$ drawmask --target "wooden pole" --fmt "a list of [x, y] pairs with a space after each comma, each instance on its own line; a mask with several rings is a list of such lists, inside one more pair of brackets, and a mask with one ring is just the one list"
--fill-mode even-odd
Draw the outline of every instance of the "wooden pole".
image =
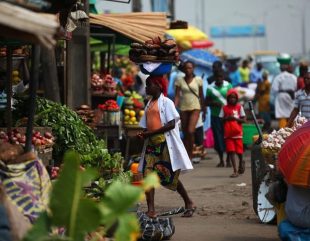
[[41, 50], [41, 55], [42, 71], [44, 87], [44, 96], [48, 99], [52, 100], [52, 101], [60, 103], [60, 94], [57, 70], [55, 53], [55, 49], [51, 49], [43, 48]]
[[12, 122], [12, 94], [13, 96], [12, 89], [12, 56], [13, 50], [12, 52], [12, 47], [8, 46], [7, 47], [6, 57], [7, 71], [7, 77], [6, 86], [7, 100], [6, 117], [7, 131], [9, 138], [11, 138]]
[[31, 150], [32, 140], [32, 136], [34, 117], [35, 113], [36, 101], [36, 95], [37, 85], [39, 77], [39, 73], [40, 55], [40, 46], [38, 45], [33, 45], [32, 48], [32, 54], [31, 77], [29, 85], [30, 92], [29, 107], [29, 114], [27, 123], [26, 138], [25, 152], [30, 152]]

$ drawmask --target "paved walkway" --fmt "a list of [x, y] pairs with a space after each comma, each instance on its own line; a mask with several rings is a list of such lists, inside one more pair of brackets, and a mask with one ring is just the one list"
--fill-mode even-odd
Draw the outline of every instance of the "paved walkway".
[[[245, 154], [246, 165], [247, 165], [245, 174], [237, 178], [228, 178], [232, 172], [232, 168], [216, 168], [217, 158], [213, 150], [208, 150], [208, 159], [202, 161], [198, 164], [194, 165], [194, 170], [181, 176], [181, 179], [197, 207], [197, 211], [192, 218], [183, 218], [179, 216], [173, 216], [176, 228], [176, 232], [171, 240], [176, 241], [229, 241], [274, 241], [278, 240], [276, 225], [265, 225], [260, 223], [252, 208], [250, 164], [250, 153], [248, 150]], [[160, 212], [184, 205], [178, 194], [162, 188], [156, 189], [155, 199], [157, 211]], [[145, 203], [142, 203], [142, 210], [145, 210]]]

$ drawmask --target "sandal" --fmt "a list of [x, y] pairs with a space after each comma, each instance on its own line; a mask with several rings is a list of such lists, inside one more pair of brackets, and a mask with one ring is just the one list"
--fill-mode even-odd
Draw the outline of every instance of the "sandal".
[[224, 163], [223, 162], [219, 162], [221, 163], [218, 163], [216, 167], [224, 167]]
[[181, 207], [170, 210], [171, 211], [164, 212], [158, 215], [159, 216], [166, 216], [175, 215], [180, 213], [184, 213], [185, 211], [185, 209], [182, 205]]
[[181, 216], [182, 217], [192, 217], [196, 210], [196, 207], [191, 207], [193, 208], [185, 209], [185, 210]]
[[235, 178], [239, 176], [238, 173], [232, 173], [234, 174], [230, 175], [231, 178]]

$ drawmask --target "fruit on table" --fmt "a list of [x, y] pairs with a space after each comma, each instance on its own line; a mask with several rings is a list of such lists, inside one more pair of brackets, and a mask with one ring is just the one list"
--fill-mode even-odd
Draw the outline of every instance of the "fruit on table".
[[134, 110], [124, 109], [124, 124], [127, 125], [137, 125], [138, 123], [136, 115], [136, 112]]

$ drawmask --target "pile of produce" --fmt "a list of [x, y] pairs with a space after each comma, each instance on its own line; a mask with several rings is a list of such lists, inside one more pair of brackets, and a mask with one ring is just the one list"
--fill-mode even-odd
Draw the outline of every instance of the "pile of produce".
[[144, 110], [141, 110], [137, 112], [135, 110], [125, 109], [124, 110], [124, 124], [125, 126], [130, 125], [138, 125], [140, 119], [144, 114]]
[[111, 75], [107, 75], [103, 78], [102, 78], [97, 74], [93, 74], [91, 80], [91, 87], [94, 93], [100, 94], [111, 95], [116, 95], [117, 91], [116, 90], [116, 83]]
[[120, 123], [120, 109], [116, 101], [112, 99], [111, 100], [107, 100], [104, 104], [99, 104], [98, 107], [101, 111], [102, 113], [100, 122], [101, 122], [106, 125], [119, 125]]
[[123, 121], [125, 126], [130, 125], [138, 125], [140, 119], [144, 114], [144, 101], [143, 97], [136, 92], [134, 91], [125, 91], [124, 95], [125, 95], [123, 118]]
[[103, 90], [103, 94], [108, 95], [116, 95], [117, 91], [116, 90], [116, 85], [117, 85], [115, 81], [114, 82], [114, 78], [110, 75], [106, 75], [104, 78]]
[[155, 38], [148, 40], [143, 44], [137, 43], [133, 43], [131, 44], [131, 48], [129, 52], [129, 56], [130, 60], [137, 63], [141, 62], [152, 61], [169, 61], [173, 62], [178, 61], [179, 58], [179, 54], [176, 43], [174, 40], [170, 39], [162, 41], [160, 37], [155, 37]]
[[294, 124], [292, 128], [287, 128], [289, 127], [279, 129], [278, 131], [274, 130], [270, 135], [268, 135], [267, 139], [262, 142], [262, 147], [264, 152], [267, 153], [278, 153], [280, 150], [286, 139], [297, 129], [305, 123], [307, 122], [307, 118], [298, 116], [294, 122]]
[[84, 122], [85, 124], [89, 125], [93, 123], [94, 121], [95, 113], [94, 115], [94, 110], [93, 110], [87, 105], [81, 105], [76, 111], [76, 112]]
[[81, 156], [81, 161], [84, 166], [91, 166], [100, 170], [113, 169], [117, 169], [121, 170], [122, 164], [122, 156], [117, 153], [113, 155], [109, 154], [104, 141], [97, 139], [92, 129], [86, 125], [84, 123], [80, 117], [73, 111], [67, 107], [43, 98], [37, 98], [37, 112], [35, 120], [35, 123], [41, 126], [51, 127], [54, 135], [56, 139], [55, 144], [53, 147], [53, 159], [61, 163], [64, 153], [68, 150], [72, 149], [78, 152]]
[[131, 109], [135, 109], [136, 111], [140, 110], [144, 108], [144, 100], [142, 96], [135, 91], [131, 91], [127, 90], [124, 94], [125, 98], [124, 103], [124, 108]]
[[98, 107], [100, 110], [105, 111], [109, 111], [114, 112], [119, 111], [120, 108], [119, 107], [116, 101], [112, 99], [105, 101], [105, 103], [103, 104], [99, 104]]
[[[8, 142], [12, 144], [25, 146], [26, 141], [26, 137], [24, 132], [25, 130], [24, 128], [22, 132], [20, 129], [13, 129], [11, 133], [7, 133], [3, 131], [0, 131], [0, 143], [3, 143]], [[39, 149], [52, 147], [54, 144], [54, 139], [53, 135], [49, 132], [39, 133], [41, 132], [33, 130], [33, 134], [32, 139], [32, 144], [37, 148], [41, 148]]]
[[100, 94], [103, 90], [104, 80], [97, 74], [93, 74], [91, 78], [91, 87], [94, 92], [100, 92]]

